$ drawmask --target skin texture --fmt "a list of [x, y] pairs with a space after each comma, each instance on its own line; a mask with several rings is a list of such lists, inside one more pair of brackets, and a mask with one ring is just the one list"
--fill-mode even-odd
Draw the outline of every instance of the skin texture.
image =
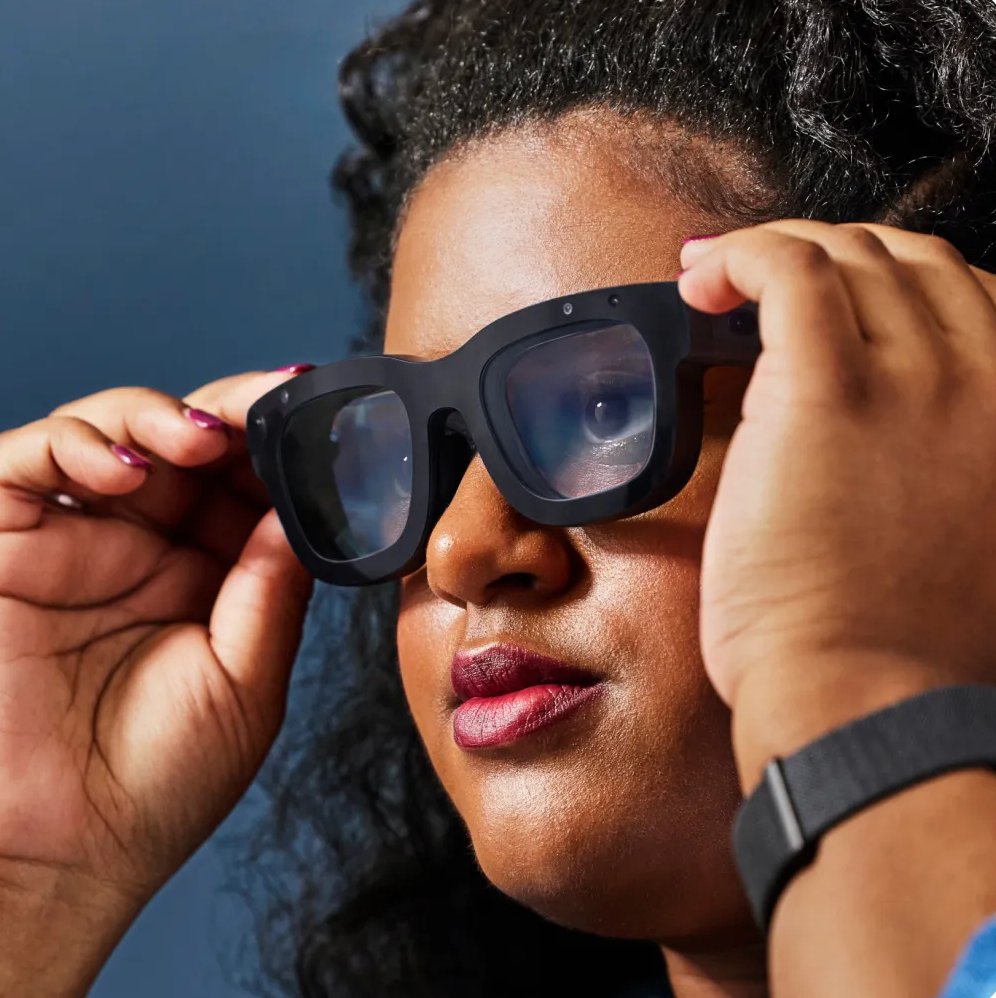
[[[707, 680], [699, 654], [698, 589], [702, 542], [726, 447], [736, 423], [749, 372], [717, 368], [707, 377], [706, 432], [699, 466], [687, 488], [666, 506], [624, 521], [568, 530], [535, 525], [512, 511], [476, 459], [431, 536], [425, 567], [405, 580], [398, 636], [402, 677], [414, 716], [435, 767], [466, 823], [482, 870], [499, 888], [555, 920], [589, 931], [660, 940], [680, 996], [763, 994], [764, 960], [730, 855], [729, 828], [741, 795], [730, 740], [730, 714]], [[433, 168], [411, 199], [398, 238], [385, 351], [430, 359], [451, 352], [494, 318], [545, 298], [611, 285], [675, 278], [683, 239], [732, 227], [683, 204], [625, 158], [596, 128], [579, 135], [567, 127], [506, 133], [464, 150]], [[499, 749], [463, 751], [452, 740], [450, 666], [454, 652], [479, 650], [495, 642], [510, 642], [591, 670], [605, 679], [608, 693], [570, 719]]]

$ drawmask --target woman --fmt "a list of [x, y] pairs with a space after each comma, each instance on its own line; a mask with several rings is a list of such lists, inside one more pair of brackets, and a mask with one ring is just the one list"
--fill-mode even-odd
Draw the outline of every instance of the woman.
[[[638, 516], [579, 528], [543, 528], [514, 512], [478, 461], [472, 461], [430, 536], [424, 561], [398, 585], [359, 593], [344, 637], [319, 634], [328, 676], [266, 775], [282, 820], [249, 850], [261, 872], [302, 850], [292, 876], [282, 877], [260, 936], [287, 991], [307, 995], [667, 994], [666, 977], [679, 998], [743, 998], [768, 994], [766, 955], [729, 853], [730, 822], [749, 781], [747, 756], [731, 747], [732, 667], [723, 668], [724, 617], [699, 621], [703, 541], [750, 372], [720, 367], [708, 373], [701, 458], [687, 486], [671, 501]], [[783, 3], [435, 0], [417, 3], [349, 57], [342, 70], [345, 107], [361, 144], [334, 173], [355, 217], [351, 261], [375, 308], [367, 348], [429, 360], [448, 355], [489, 322], [534, 302], [595, 288], [674, 279], [685, 239], [781, 219], [872, 222], [946, 237], [980, 272], [996, 270], [989, 218], [996, 207], [992, 83], [996, 70], [996, 16], [985, 2]], [[255, 774], [278, 731], [312, 580], [294, 558], [245, 455], [244, 417], [251, 402], [308, 366], [236, 376], [177, 399], [136, 387], [89, 396], [0, 438], [0, 583], [3, 593], [3, 726], [0, 873], [7, 938], [2, 993], [42, 982], [46, 994], [82, 994], [136, 912], [230, 810]], [[920, 243], [857, 238], [849, 228], [788, 221], [685, 251], [684, 297], [716, 313], [751, 298], [744, 285], [809, 289], [813, 259], [831, 259], [833, 274], [859, 272], [869, 251], [876, 280], [852, 293], [882, 306], [860, 316], [901, 313], [886, 277], [899, 267], [920, 303]], [[486, 744], [453, 736], [453, 677], [509, 663], [550, 661], [583, 673], [604, 695], [554, 722]], [[716, 607], [731, 572], [718, 553], [702, 608]], [[962, 288], [965, 261], [944, 257], [947, 286]], [[834, 298], [827, 331], [857, 320]], [[281, 937], [295, 949], [293, 971], [278, 958]], [[394, 634], [407, 708], [395, 679]], [[755, 260], [751, 278], [730, 275]]]

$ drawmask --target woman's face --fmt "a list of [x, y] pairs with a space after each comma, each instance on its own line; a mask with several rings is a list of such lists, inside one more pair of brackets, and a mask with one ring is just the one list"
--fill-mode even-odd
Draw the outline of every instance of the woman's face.
[[[730, 826], [740, 795], [731, 749], [728, 712], [706, 680], [699, 654], [697, 602], [701, 545], [725, 449], [735, 426], [747, 375], [739, 369], [715, 369], [707, 376], [704, 449], [695, 475], [681, 494], [663, 507], [626, 520], [580, 528], [550, 528], [530, 522], [511, 509], [476, 458], [430, 538], [425, 567], [405, 580], [398, 634], [402, 678], [412, 712], [435, 769], [467, 825], [484, 874], [503, 891], [559, 922], [590, 931], [703, 948], [752, 937], [753, 928], [730, 855]], [[432, 359], [455, 350], [484, 325], [507, 313], [547, 298], [607, 286], [674, 279], [683, 238], [730, 229], [730, 223], [683, 206], [654, 180], [628, 168], [621, 143], [607, 139], [607, 129], [510, 132], [475, 145], [434, 168], [414, 196], [399, 236], [387, 328], [386, 352]], [[469, 689], [454, 689], [452, 666], [471, 683], [509, 663], [528, 661], [530, 652], [578, 669], [597, 695], [576, 696], [577, 707], [532, 730], [485, 713], [485, 739], [454, 730], [454, 714]]]

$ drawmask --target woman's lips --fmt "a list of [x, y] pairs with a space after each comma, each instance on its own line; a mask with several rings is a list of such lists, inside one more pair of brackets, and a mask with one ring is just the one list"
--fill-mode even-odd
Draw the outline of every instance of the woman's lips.
[[598, 677], [589, 672], [515, 646], [495, 645], [475, 653], [459, 653], [454, 657], [451, 672], [454, 693], [462, 702], [453, 715], [453, 738], [461, 748], [477, 748], [506, 744], [565, 717], [600, 694], [603, 689]]

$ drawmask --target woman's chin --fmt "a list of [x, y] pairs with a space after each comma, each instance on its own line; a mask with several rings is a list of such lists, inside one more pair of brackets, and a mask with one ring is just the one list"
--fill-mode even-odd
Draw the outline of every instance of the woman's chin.
[[616, 889], [605, 891], [605, 881], [599, 884], [583, 883], [575, 879], [568, 883], [527, 883], [521, 875], [516, 875], [514, 884], [506, 886], [488, 876], [496, 886], [515, 900], [555, 923], [573, 929], [608, 937], [636, 939], [657, 939], [669, 935], [665, 911], [666, 902], [654, 905], [652, 910], [648, 910], [648, 898], [644, 896], [627, 896]]
[[[680, 927], [669, 923], [674, 906], [668, 903], [665, 885], [669, 877], [648, 871], [642, 876], [631, 876], [609, 857], [569, 855], [553, 851], [537, 856], [536, 841], [520, 849], [510, 848], [497, 855], [491, 850], [475, 849], [482, 871], [492, 884], [504, 893], [550, 920], [566, 927], [610, 937], [641, 939], [656, 939]], [[511, 847], [518, 836], [512, 834], [506, 840]]]
[[668, 895], [666, 887], [656, 888], [652, 880], [626, 885], [612, 880], [615, 870], [590, 871], [587, 876], [544, 880], [530, 878], [518, 869], [509, 877], [493, 876], [484, 868], [485, 875], [496, 887], [515, 900], [553, 922], [568, 928], [611, 938], [649, 940], [682, 952], [705, 952], [755, 943], [759, 937], [745, 901], [734, 895], [714, 898], [715, 905], [686, 904], [679, 893]]
[[[683, 945], [709, 947], [716, 938], [750, 938], [755, 929], [725, 838], [688, 838], [687, 829], [668, 825], [667, 814], [681, 812], [680, 807], [631, 817], [634, 823], [602, 821], [598, 827], [569, 820], [576, 810], [562, 797], [555, 813], [523, 809], [516, 814], [490, 814], [490, 821], [469, 824], [475, 853], [483, 874], [502, 892], [554, 922], [567, 927], [609, 937], [665, 941], [680, 940]], [[599, 808], [585, 808], [588, 818]]]

